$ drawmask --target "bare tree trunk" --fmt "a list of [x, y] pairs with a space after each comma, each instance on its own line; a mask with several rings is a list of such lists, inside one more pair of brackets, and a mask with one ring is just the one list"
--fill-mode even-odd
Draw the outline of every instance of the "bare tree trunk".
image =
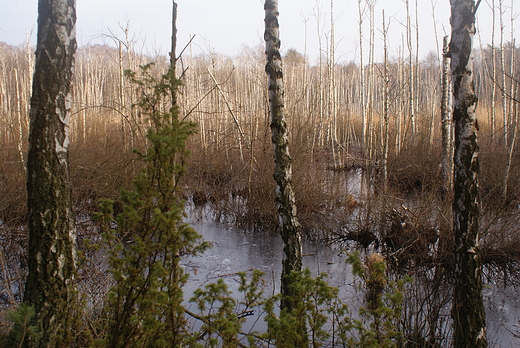
[[[170, 63], [168, 71], [168, 76], [170, 84], [171, 107], [170, 112], [172, 116], [171, 122], [173, 123], [174, 119], [178, 117], [177, 92], [178, 83], [176, 75], [176, 66], [177, 58], [176, 54], [177, 38], [177, 3], [173, 0], [172, 1], [172, 29], [170, 59]], [[170, 309], [170, 313], [167, 317], [171, 328], [172, 328], [172, 339], [171, 346], [176, 347], [182, 345], [182, 339], [180, 333], [184, 324], [183, 313]], [[181, 286], [181, 268], [180, 264], [181, 256], [178, 248], [171, 248], [174, 254], [171, 265], [171, 275], [170, 284], [182, 294]], [[173, 300], [169, 301], [175, 302], [175, 306], [181, 307], [181, 301], [173, 295]]]
[[[503, 197], [505, 201], [507, 199], [508, 191], [508, 186], [515, 146], [516, 141], [517, 131], [518, 113], [514, 112], [516, 111], [513, 102], [515, 98], [515, 87], [518, 83], [517, 81], [515, 82], [511, 77], [511, 83], [510, 98], [511, 102], [510, 107], [510, 118], [512, 122], [512, 138], [510, 146], [508, 148], [508, 159], [506, 165], [504, 180], [503, 189]], [[511, 44], [511, 61], [510, 76], [513, 77], [513, 74], [515, 62], [515, 41], [516, 40], [512, 39]]]
[[[177, 59], [176, 55], [177, 37], [177, 28], [176, 24], [177, 20], [177, 3], [173, 0], [172, 1], [172, 34], [171, 41], [170, 64], [170, 79], [176, 79], [176, 63]], [[176, 92], [172, 91], [172, 107], [175, 107], [177, 104]]]
[[74, 297], [76, 245], [76, 233], [71, 201], [68, 161], [69, 129], [69, 114], [71, 98], [71, 85], [76, 47], [75, 29], [76, 13], [74, 0], [40, 0], [38, 7], [38, 32], [35, 70], [30, 112], [30, 127], [27, 178], [29, 220], [29, 239], [28, 260], [29, 272], [23, 301], [34, 306], [36, 311], [36, 325], [40, 336], [28, 344], [32, 347], [55, 347], [64, 341], [63, 333], [69, 331], [68, 315], [69, 307]]
[[[18, 130], [17, 128], [18, 137], [17, 141], [16, 141], [20, 165], [23, 171], [25, 172], [24, 156], [23, 151], [23, 142], [24, 138], [23, 131], [23, 119], [26, 114], [26, 105], [24, 102], [26, 99], [22, 97], [24, 95], [23, 91], [24, 85], [21, 78], [19, 78], [18, 70], [14, 69], [15, 85], [16, 96], [18, 96], [17, 101], [18, 106], [15, 112], [17, 116]], [[14, 131], [15, 123], [13, 118], [12, 126], [13, 128], [13, 139], [14, 137]]]
[[318, 134], [318, 147], [323, 148], [326, 142], [326, 132], [324, 112], [325, 107], [324, 96], [324, 89], [323, 66], [322, 43], [321, 14], [320, 8], [318, 2], [318, 1], [316, 1], [316, 20], [317, 24], [318, 46], [319, 55], [318, 57], [319, 61], [318, 65], [319, 85], [318, 83], [319, 103], [319, 123], [317, 128]]
[[[119, 110], [122, 112], [125, 106], [125, 89], [124, 64], [123, 45], [123, 41], [118, 39], [118, 52], [119, 74]], [[126, 129], [126, 121], [124, 117], [121, 117], [120, 121], [121, 125], [121, 132], [126, 149], [131, 151], [133, 147], [131, 144], [127, 144]]]
[[369, 11], [369, 25], [370, 29], [369, 36], [369, 52], [368, 65], [369, 67], [367, 84], [368, 86], [367, 105], [368, 109], [367, 132], [368, 137], [367, 142], [369, 158], [372, 158], [374, 154], [374, 140], [373, 131], [374, 127], [373, 122], [374, 122], [375, 94], [375, 54], [375, 6], [378, 0], [367, 0]]
[[292, 186], [292, 166], [288, 148], [287, 127], [284, 117], [284, 91], [282, 67], [282, 62], [279, 50], [280, 46], [278, 16], [278, 0], [265, 0], [265, 31], [264, 38], [266, 42], [266, 52], [267, 62], [265, 70], [268, 75], [268, 85], [272, 138], [274, 149], [274, 176], [276, 183], [276, 200], [278, 211], [281, 234], [284, 244], [284, 250], [285, 256], [283, 262], [281, 285], [282, 301], [282, 309], [288, 309], [292, 308], [291, 300], [296, 302], [297, 298], [291, 298], [291, 290], [288, 276], [294, 271], [300, 271], [302, 267], [302, 243], [301, 228], [297, 219], [294, 192]]
[[382, 181], [385, 194], [388, 186], [388, 165], [389, 143], [389, 105], [390, 83], [389, 72], [388, 59], [388, 55], [387, 38], [388, 28], [385, 22], [385, 14], [383, 9], [382, 17], [383, 15], [383, 31], [384, 53], [384, 94], [383, 117], [383, 145], [382, 168]]
[[358, 0], [359, 22], [359, 33], [360, 55], [360, 92], [361, 114], [361, 121], [362, 125], [361, 134], [361, 145], [364, 153], [367, 148], [367, 134], [366, 99], [366, 93], [364, 64], [363, 45], [363, 12], [361, 5], [361, 0]]
[[437, 2], [433, 0], [431, 0], [432, 16], [433, 28], [435, 37], [436, 45], [436, 52], [438, 56], [440, 55], [439, 48], [438, 32], [437, 27], [437, 22], [435, 14], [435, 10]]
[[492, 29], [491, 48], [492, 80], [491, 103], [491, 121], [490, 119], [491, 125], [491, 141], [494, 149], [496, 145], [495, 133], [496, 131], [496, 113], [495, 109], [496, 89], [496, 83], [497, 83], [496, 79], [497, 75], [496, 70], [496, 59], [495, 36], [495, 26], [496, 17], [495, 13], [496, 9], [495, 4], [495, 0], [492, 0]]
[[448, 195], [452, 192], [453, 184], [453, 135], [451, 114], [452, 110], [452, 102], [450, 71], [450, 60], [449, 53], [448, 36], [445, 36], [443, 40], [443, 50], [442, 73], [441, 81], [442, 89], [441, 105], [442, 129], [442, 166], [443, 186], [443, 190], [446, 195]]
[[414, 94], [415, 96], [414, 88], [415, 84], [414, 79], [413, 52], [411, 26], [411, 18], [409, 4], [409, 0], [405, 0], [406, 9], [407, 17], [407, 22], [406, 26], [407, 30], [406, 34], [408, 51], [409, 55], [408, 59], [409, 71], [408, 79], [409, 87], [408, 85], [409, 93], [409, 101], [408, 105], [409, 109], [409, 115], [411, 130], [412, 137], [412, 141], [416, 141], [414, 140], [416, 129], [416, 123], [414, 105]]
[[334, 1], [331, 0], [330, 4], [331, 10], [330, 16], [331, 24], [329, 58], [329, 82], [328, 86], [329, 106], [329, 117], [331, 126], [330, 127], [332, 152], [333, 154], [334, 167], [338, 168], [342, 166], [342, 162], [340, 152], [341, 148], [339, 145], [337, 133], [337, 117], [336, 94], [335, 67], [335, 39], [333, 7]]
[[510, 88], [508, 97], [509, 101], [508, 123], [514, 122], [513, 121], [514, 116], [513, 112], [514, 98], [515, 76], [514, 65], [515, 67], [515, 51], [514, 24], [515, 20], [518, 15], [514, 13], [514, 2], [515, 1], [511, 0], [510, 13], [510, 46], [510, 53], [509, 62], [510, 66], [509, 68], [508, 77], [510, 84], [509, 88]]
[[246, 137], [244, 132], [237, 117], [236, 116], [234, 111], [230, 104], [226, 95], [222, 89], [219, 82], [215, 78], [210, 69], [206, 68], [217, 89], [222, 97], [227, 108], [233, 119], [239, 133], [239, 137], [237, 139], [239, 147], [239, 151], [241, 160], [245, 159], [244, 158], [243, 153], [243, 143], [250, 150], [248, 142], [246, 141]]
[[[414, 120], [417, 122], [416, 118], [417, 118], [419, 98], [419, 76], [420, 70], [419, 72], [420, 67], [419, 62], [419, 35], [418, 4], [418, 0], [415, 0], [415, 40], [416, 44], [415, 51], [415, 62], [413, 71], [414, 73], [413, 84], [414, 82], [414, 90], [413, 88], [414, 93], [412, 96], [412, 107], [414, 116]], [[415, 131], [418, 131], [416, 124]], [[429, 151], [432, 149], [430, 147]]]
[[454, 348], [481, 347], [487, 347], [487, 342], [485, 328], [485, 314], [482, 295], [482, 284], [481, 261], [479, 247], [479, 225], [480, 209], [478, 179], [479, 169], [477, 136], [478, 128], [475, 112], [478, 100], [475, 91], [472, 73], [472, 52], [473, 38], [475, 31], [475, 18], [476, 6], [474, 0], [451, 0], [451, 21], [452, 31], [450, 49], [452, 61], [451, 65], [454, 99], [455, 150], [454, 157], [454, 195], [453, 208], [455, 247], [455, 284], [452, 314], [454, 322]]
[[506, 91], [506, 82], [505, 59], [504, 34], [504, 24], [503, 17], [504, 13], [503, 4], [503, 0], [499, 0], [499, 10], [500, 32], [500, 60], [501, 78], [502, 86], [501, 90], [502, 104], [503, 132], [503, 146], [505, 151], [507, 151], [508, 145], [508, 126], [509, 128], [508, 120], [507, 107], [506, 98], [507, 100]]
[[[403, 111], [402, 104], [403, 106], [402, 97], [402, 93], [399, 93], [397, 97], [397, 103], [396, 101], [397, 106], [396, 121], [396, 131], [395, 142], [396, 154], [400, 154], [402, 143], [403, 136], [402, 138], [403, 131], [402, 133], [403, 126], [402, 128]], [[397, 79], [398, 81], [398, 90], [402, 90], [404, 87], [404, 79], [405, 81], [403, 69], [404, 55], [404, 45], [399, 47], [399, 51]]]

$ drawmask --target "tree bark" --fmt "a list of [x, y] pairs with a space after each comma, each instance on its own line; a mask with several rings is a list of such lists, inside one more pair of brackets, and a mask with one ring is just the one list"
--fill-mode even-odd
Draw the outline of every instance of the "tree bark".
[[475, 16], [476, 8], [474, 0], [451, 0], [451, 24], [452, 30], [450, 48], [452, 62], [451, 66], [454, 100], [454, 108], [453, 115], [455, 130], [454, 177], [454, 199], [453, 204], [455, 247], [455, 283], [452, 314], [454, 321], [454, 347], [487, 347], [487, 342], [485, 328], [485, 315], [482, 294], [482, 285], [481, 262], [479, 247], [479, 225], [480, 209], [478, 180], [479, 172], [479, 165], [477, 137], [478, 129], [475, 113], [477, 102], [472, 74], [472, 47], [475, 30]]
[[491, 103], [491, 114], [490, 118], [491, 128], [491, 140], [494, 151], [496, 144], [496, 110], [495, 106], [497, 78], [496, 63], [495, 33], [496, 11], [495, 0], [492, 0], [491, 6], [492, 8], [492, 22], [491, 45], [491, 70], [492, 80]]
[[64, 333], [69, 329], [67, 324], [69, 307], [74, 296], [76, 245], [76, 234], [71, 201], [68, 161], [69, 129], [69, 114], [71, 99], [71, 85], [76, 47], [75, 28], [76, 16], [74, 0], [40, 0], [38, 7], [38, 32], [35, 70], [30, 110], [30, 126], [27, 174], [29, 239], [28, 262], [29, 273], [23, 301], [34, 306], [36, 311], [36, 324], [39, 334], [28, 346], [35, 347], [59, 347], [64, 339]]
[[170, 63], [170, 67], [175, 71], [176, 62], [177, 58], [176, 56], [177, 36], [177, 28], [176, 24], [177, 20], [177, 3], [173, 0], [172, 3], [172, 33], [171, 42]]
[[443, 188], [443, 193], [451, 198], [451, 194], [453, 186], [453, 136], [451, 112], [452, 110], [452, 99], [450, 79], [450, 60], [449, 53], [448, 36], [443, 37], [443, 52], [441, 84], [442, 91], [441, 104], [442, 126], [442, 166]]
[[363, 52], [363, 13], [361, 5], [361, 0], [358, 0], [359, 26], [359, 37], [360, 59], [360, 93], [361, 115], [361, 122], [362, 126], [361, 133], [361, 145], [364, 153], [366, 151], [367, 145], [367, 131], [366, 108], [366, 104], [365, 100], [366, 96], [365, 85], [364, 59]]
[[367, 4], [369, 11], [369, 44], [368, 71], [366, 96], [367, 118], [366, 124], [368, 155], [369, 159], [372, 159], [375, 151], [374, 127], [374, 113], [376, 105], [375, 102], [375, 90], [376, 86], [375, 79], [375, 18], [375, 10], [376, 0], [368, 0]]
[[500, 32], [500, 56], [501, 84], [502, 82], [501, 91], [501, 103], [502, 107], [503, 129], [503, 135], [502, 141], [504, 150], [507, 151], [508, 147], [509, 130], [508, 132], [509, 124], [507, 114], [506, 78], [505, 61], [504, 31], [505, 26], [503, 18], [505, 10], [503, 8], [503, 0], [499, 0], [499, 10]]
[[[177, 37], [177, 3], [173, 0], [172, 3], [172, 34], [171, 41], [170, 64], [169, 72], [170, 76], [170, 81], [172, 82], [172, 86], [177, 85], [172, 81], [176, 80], [176, 65], [177, 59], [176, 55]], [[172, 98], [172, 107], [176, 107], [177, 101], [176, 91], [172, 90], [171, 94]]]
[[[511, 77], [510, 96], [509, 94], [510, 104], [510, 120], [512, 123], [512, 129], [511, 142], [507, 149], [508, 153], [508, 159], [506, 165], [503, 188], [503, 192], [502, 192], [504, 201], [507, 202], [508, 191], [509, 181], [515, 148], [517, 136], [517, 132], [518, 114], [516, 111], [516, 104], [513, 103], [515, 99], [515, 87], [519, 83], [512, 78]], [[515, 41], [512, 37], [511, 46], [511, 52], [510, 71], [509, 76], [514, 76], [513, 71], [515, 64], [515, 50], [516, 52]], [[513, 25], [513, 19], [510, 24]]]
[[276, 197], [281, 235], [284, 242], [284, 255], [281, 284], [282, 302], [282, 308], [291, 309], [290, 297], [291, 291], [288, 276], [293, 271], [300, 271], [302, 267], [302, 245], [301, 228], [296, 215], [296, 208], [292, 180], [292, 167], [288, 144], [287, 127], [284, 116], [284, 89], [281, 57], [279, 52], [280, 46], [278, 16], [278, 0], [265, 0], [265, 34], [267, 63], [265, 69], [268, 76], [268, 93], [269, 99], [272, 136], [272, 140], [274, 147], [274, 178], [276, 182]]
[[412, 31], [411, 22], [411, 18], [409, 4], [409, 0], [405, 0], [406, 10], [407, 15], [406, 30], [407, 46], [409, 55], [408, 59], [409, 73], [408, 77], [409, 89], [409, 99], [408, 103], [410, 124], [411, 127], [412, 141], [415, 141], [416, 125], [414, 102], [415, 91], [414, 74], [413, 55], [412, 36], [411, 29]]
[[337, 134], [337, 125], [338, 127], [337, 116], [336, 88], [335, 71], [335, 38], [334, 15], [334, 0], [331, 0], [330, 5], [331, 10], [330, 17], [330, 32], [329, 55], [328, 73], [329, 77], [328, 84], [328, 98], [329, 114], [330, 136], [334, 165], [335, 168], [340, 168], [342, 165], [342, 161], [340, 153], [341, 149]]
[[383, 75], [384, 83], [383, 109], [382, 120], [383, 128], [382, 137], [383, 143], [382, 164], [381, 166], [382, 182], [384, 193], [386, 193], [388, 188], [388, 167], [389, 145], [389, 108], [390, 86], [388, 51], [387, 41], [388, 27], [385, 22], [386, 22], [384, 9], [382, 13], [383, 19], [383, 28], [382, 32], [383, 34], [384, 56], [384, 77]]

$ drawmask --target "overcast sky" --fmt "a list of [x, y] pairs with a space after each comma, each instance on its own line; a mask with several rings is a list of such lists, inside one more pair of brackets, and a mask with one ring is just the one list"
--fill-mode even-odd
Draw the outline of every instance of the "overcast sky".
[[[196, 35], [194, 42], [194, 54], [215, 52], [229, 55], [239, 54], [243, 46], [255, 47], [263, 44], [263, 0], [177, 0], [178, 12], [179, 48], [189, 40], [190, 35]], [[171, 0], [77, 0], [77, 36], [79, 45], [108, 42], [102, 35], [112, 33], [124, 38], [121, 28], [129, 24], [132, 37], [137, 41], [136, 49], [150, 53], [160, 52], [166, 54], [169, 50], [171, 30]], [[311, 61], [317, 58], [319, 50], [319, 32], [324, 50], [327, 46], [327, 41], [330, 36], [330, 0], [279, 0], [282, 49], [294, 48], [303, 53], [306, 46]], [[14, 45], [25, 44], [26, 30], [30, 33], [31, 43], [36, 43], [37, 0], [1, 0], [2, 6], [0, 13], [0, 41]], [[450, 11], [449, 0], [418, 0], [419, 38], [419, 50], [421, 57], [431, 51], [436, 52], [443, 35], [450, 32], [449, 21]], [[359, 59], [358, 0], [334, 0], [336, 59], [339, 63]], [[378, 0], [375, 9], [375, 23], [376, 59], [381, 59], [383, 45], [381, 31], [383, 9], [389, 25], [389, 47], [391, 56], [397, 56], [405, 35], [406, 9], [404, 0]], [[478, 30], [475, 45], [480, 46], [479, 37], [485, 45], [491, 43], [492, 20], [490, 5], [493, 0], [483, 0], [478, 12]], [[503, 0], [504, 6], [505, 40], [510, 41], [511, 4], [515, 0]], [[368, 42], [369, 24], [368, 9], [364, 20], [364, 37]], [[410, 0], [411, 20], [415, 27], [415, 0]], [[495, 43], [499, 42], [497, 17]], [[520, 20], [516, 17], [514, 26], [520, 30]], [[415, 28], [413, 28], [413, 39], [415, 48]], [[512, 12], [520, 11], [519, 5]]]

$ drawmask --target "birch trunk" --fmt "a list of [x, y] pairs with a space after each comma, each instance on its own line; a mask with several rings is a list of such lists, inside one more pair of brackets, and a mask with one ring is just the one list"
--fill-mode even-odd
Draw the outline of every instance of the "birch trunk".
[[268, 76], [268, 90], [272, 137], [274, 148], [274, 178], [276, 182], [276, 199], [281, 235], [284, 242], [284, 256], [281, 281], [282, 308], [290, 309], [292, 305], [290, 299], [291, 291], [288, 277], [291, 272], [302, 270], [302, 245], [301, 228], [296, 216], [296, 208], [292, 180], [292, 167], [287, 138], [287, 127], [284, 115], [284, 89], [281, 57], [279, 52], [280, 46], [278, 16], [278, 0], [265, 0], [265, 31], [264, 38], [266, 42], [266, 53], [267, 63], [265, 69]]
[[487, 342], [485, 328], [485, 314], [482, 295], [482, 284], [481, 261], [479, 247], [479, 225], [480, 209], [478, 179], [479, 173], [479, 163], [477, 137], [478, 128], [475, 112], [478, 100], [475, 91], [472, 73], [472, 47], [475, 30], [475, 16], [476, 8], [474, 0], [451, 0], [451, 24], [452, 30], [450, 48], [452, 61], [451, 66], [454, 100], [454, 109], [453, 116], [455, 129], [454, 178], [454, 195], [453, 208], [455, 247], [455, 284], [452, 313], [454, 324], [454, 347], [487, 347]]
[[449, 194], [452, 192], [453, 184], [453, 137], [451, 113], [452, 109], [452, 100], [450, 78], [450, 58], [448, 53], [449, 49], [448, 40], [448, 36], [445, 36], [443, 40], [443, 57], [441, 82], [442, 94], [441, 104], [442, 126], [442, 165], [443, 187], [444, 194]]
[[330, 34], [329, 63], [329, 81], [328, 90], [329, 116], [331, 139], [331, 143], [334, 165], [335, 168], [340, 168], [342, 164], [340, 153], [341, 148], [339, 144], [337, 133], [337, 117], [336, 94], [335, 65], [335, 36], [333, 8], [334, 1], [331, 0], [330, 27], [331, 25]]
[[33, 347], [53, 347], [60, 346], [64, 339], [63, 334], [69, 330], [67, 319], [74, 293], [76, 245], [76, 234], [71, 201], [68, 160], [69, 130], [69, 116], [71, 93], [71, 85], [76, 47], [75, 28], [76, 15], [75, 10], [75, 0], [40, 0], [38, 7], [38, 31], [35, 70], [30, 110], [30, 129], [27, 173], [29, 242], [28, 251], [28, 264], [29, 272], [23, 301], [34, 306], [36, 311], [36, 325], [40, 335], [27, 345]]
[[361, 145], [364, 153], [367, 148], [367, 130], [366, 103], [365, 78], [363, 48], [363, 12], [361, 6], [361, 0], [358, 0], [359, 22], [359, 34], [360, 56], [360, 92], [361, 114], [361, 122], [362, 126], [361, 133]]
[[[509, 67], [508, 78], [510, 83], [509, 88], [510, 88], [508, 97], [509, 101], [508, 123], [514, 122], [513, 120], [515, 116], [514, 113], [513, 106], [515, 102], [514, 99], [514, 92], [515, 80], [515, 73], [514, 69], [515, 65], [515, 42], [514, 33], [515, 35], [514, 27], [514, 23], [517, 16], [514, 11], [514, 2], [515, 1], [511, 0], [510, 11], [510, 34], [511, 32], [510, 41], [510, 52]], [[510, 144], [512, 148], [515, 144]], [[509, 136], [514, 138], [514, 134], [511, 136]], [[515, 127], [514, 123], [512, 126]], [[514, 132], [514, 130], [511, 131]]]
[[500, 32], [500, 58], [501, 81], [502, 85], [501, 90], [501, 98], [503, 126], [503, 137], [502, 141], [504, 150], [507, 151], [508, 147], [508, 128], [509, 126], [507, 114], [506, 78], [505, 61], [504, 31], [504, 22], [503, 18], [504, 14], [503, 4], [503, 0], [499, 0], [499, 10]]
[[[173, 0], [172, 3], [172, 34], [171, 41], [170, 64], [170, 78], [172, 82], [172, 86], [175, 85], [173, 82], [176, 78], [176, 65], [177, 59], [176, 55], [177, 37], [177, 3]], [[176, 107], [177, 101], [176, 93], [173, 89], [171, 94], [172, 98], [172, 107]]]
[[[403, 108], [402, 93], [398, 93], [396, 104], [397, 105], [396, 122], [396, 133], [395, 137], [396, 151], [395, 149], [396, 154], [399, 154], [401, 150], [403, 139], [402, 123], [403, 115]], [[404, 88], [405, 82], [403, 65], [404, 59], [404, 45], [399, 47], [398, 69], [397, 75], [398, 85], [398, 89], [401, 90]]]
[[383, 119], [383, 131], [382, 135], [383, 139], [382, 172], [382, 179], [383, 187], [386, 194], [388, 184], [388, 166], [389, 144], [389, 105], [390, 85], [389, 70], [388, 55], [387, 38], [388, 28], [385, 22], [385, 14], [384, 9], [382, 13], [383, 19], [383, 27], [384, 61], [384, 84]]
[[414, 76], [413, 55], [412, 38], [411, 29], [412, 31], [411, 22], [411, 18], [409, 4], [409, 0], [405, 0], [406, 9], [407, 17], [406, 34], [407, 40], [407, 46], [409, 55], [408, 59], [409, 73], [408, 77], [409, 101], [408, 105], [409, 109], [409, 115], [412, 138], [412, 141], [415, 141], [416, 124], [414, 108], [414, 97], [415, 93], [414, 88]]
[[[508, 158], [506, 166], [504, 179], [503, 190], [503, 198], [507, 203], [508, 186], [513, 158], [514, 153], [517, 134], [517, 130], [518, 114], [515, 109], [515, 105], [512, 103], [515, 99], [515, 87], [518, 82], [511, 79], [510, 100], [510, 118], [512, 122], [512, 137], [510, 146], [508, 148]], [[516, 40], [512, 39], [511, 44], [511, 62], [510, 75], [512, 78], [515, 62], [515, 41]], [[513, 25], [513, 19], [510, 24]]]
[[323, 148], [325, 144], [325, 135], [326, 131], [324, 115], [325, 104], [324, 99], [324, 85], [323, 66], [322, 43], [321, 15], [320, 9], [317, 5], [316, 10], [316, 14], [317, 30], [318, 40], [319, 60], [318, 68], [319, 82], [318, 88], [319, 98], [319, 114], [318, 135], [318, 147]]
[[497, 78], [496, 65], [496, 56], [495, 39], [496, 15], [495, 13], [496, 9], [495, 4], [495, 0], [492, 0], [492, 26], [491, 49], [491, 62], [492, 66], [491, 68], [492, 80], [491, 103], [491, 114], [490, 118], [491, 128], [491, 141], [494, 149], [495, 149], [496, 143], [495, 135], [496, 129], [496, 113], [495, 109], [496, 89]]
[[367, 86], [368, 84], [367, 106], [368, 110], [367, 131], [367, 135], [368, 137], [367, 142], [369, 158], [373, 159], [375, 141], [373, 132], [374, 126], [374, 114], [375, 102], [374, 98], [376, 85], [375, 84], [375, 21], [375, 10], [376, 0], [368, 0], [369, 16], [369, 53], [368, 64], [369, 68]]

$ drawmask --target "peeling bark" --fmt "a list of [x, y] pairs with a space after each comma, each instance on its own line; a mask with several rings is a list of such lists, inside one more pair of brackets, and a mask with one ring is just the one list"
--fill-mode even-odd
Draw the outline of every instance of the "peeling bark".
[[472, 47], [475, 30], [475, 16], [476, 8], [474, 0], [451, 0], [451, 19], [452, 33], [450, 47], [454, 102], [453, 118], [455, 129], [454, 178], [454, 199], [453, 204], [455, 247], [455, 284], [452, 314], [454, 321], [454, 347], [487, 347], [485, 328], [485, 315], [482, 294], [482, 286], [481, 261], [479, 247], [479, 225], [480, 209], [478, 180], [479, 172], [479, 165], [477, 137], [478, 127], [475, 112], [478, 100], [475, 91], [472, 73]]
[[290, 304], [287, 300], [291, 292], [287, 276], [293, 271], [300, 271], [302, 267], [302, 246], [301, 227], [297, 219], [294, 193], [292, 185], [292, 167], [287, 135], [287, 125], [284, 118], [284, 91], [282, 67], [282, 62], [279, 50], [280, 46], [278, 16], [278, 0], [265, 0], [265, 34], [267, 63], [265, 69], [268, 76], [268, 93], [269, 97], [272, 138], [274, 149], [274, 178], [276, 182], [276, 197], [281, 235], [284, 242], [284, 250], [285, 256], [283, 262], [281, 292], [283, 297], [282, 308], [289, 308]]
[[38, 32], [35, 70], [30, 110], [29, 150], [27, 164], [27, 174], [29, 238], [28, 263], [29, 272], [23, 301], [35, 306], [36, 312], [36, 320], [39, 336], [27, 345], [33, 347], [58, 347], [64, 339], [64, 333], [68, 330], [67, 315], [74, 293], [74, 283], [76, 248], [76, 234], [70, 194], [70, 186], [68, 162], [69, 128], [69, 116], [71, 93], [71, 85], [76, 47], [75, 28], [76, 17], [74, 0], [39, 0]]

